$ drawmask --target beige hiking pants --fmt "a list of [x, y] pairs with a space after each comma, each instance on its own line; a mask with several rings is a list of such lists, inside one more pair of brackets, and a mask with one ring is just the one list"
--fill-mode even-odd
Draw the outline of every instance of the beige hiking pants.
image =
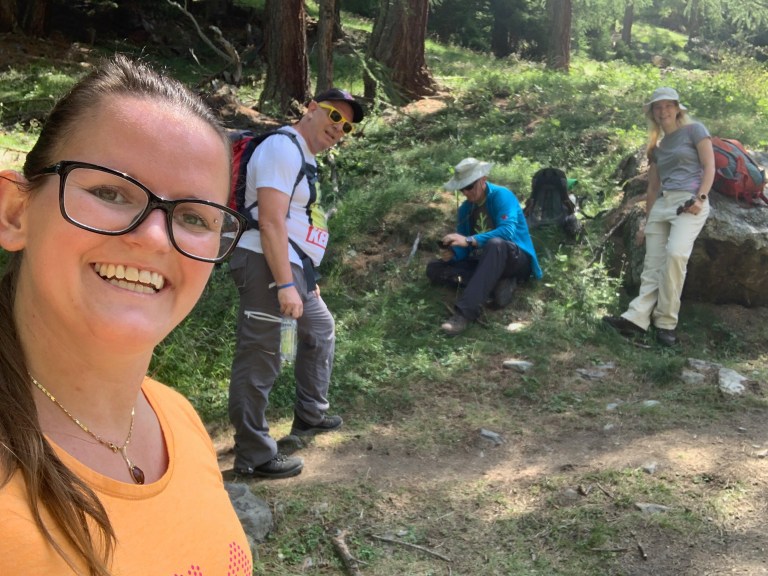
[[711, 208], [707, 200], [698, 216], [688, 213], [676, 214], [678, 207], [691, 198], [691, 193], [686, 191], [665, 191], [654, 204], [645, 227], [645, 237], [646, 251], [638, 296], [631, 302], [627, 311], [622, 314], [624, 318], [647, 330], [650, 324], [662, 329], [673, 329], [677, 326], [681, 295], [686, 275], [687, 265], [694, 243], [705, 223]]

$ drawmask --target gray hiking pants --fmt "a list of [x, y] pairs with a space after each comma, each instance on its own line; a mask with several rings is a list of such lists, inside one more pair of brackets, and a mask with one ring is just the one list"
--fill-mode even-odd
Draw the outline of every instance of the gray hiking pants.
[[[280, 323], [253, 318], [252, 311], [280, 317], [276, 288], [269, 286], [274, 280], [263, 254], [237, 247], [230, 261], [230, 273], [240, 293], [240, 302], [237, 325], [237, 341], [232, 367], [229, 395], [229, 417], [235, 429], [235, 469], [245, 469], [258, 466], [272, 459], [277, 453], [277, 443], [269, 434], [269, 428], [265, 414], [271, 389], [281, 369], [280, 350]], [[297, 322], [297, 349], [294, 371], [296, 386], [295, 412], [306, 422], [312, 424], [320, 422], [329, 405], [327, 399], [335, 347], [335, 322], [323, 300], [314, 292], [307, 293], [303, 270], [298, 265], [292, 265], [293, 280], [303, 300], [304, 312]]]

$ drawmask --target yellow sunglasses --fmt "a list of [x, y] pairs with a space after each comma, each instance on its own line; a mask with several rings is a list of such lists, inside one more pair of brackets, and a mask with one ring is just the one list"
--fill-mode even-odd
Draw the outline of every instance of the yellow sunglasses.
[[322, 102], [317, 104], [318, 106], [327, 110], [328, 110], [328, 115], [331, 121], [336, 124], [342, 123], [342, 130], [344, 134], [350, 134], [354, 129], [353, 124], [346, 120], [342, 113], [332, 106], [332, 105]]

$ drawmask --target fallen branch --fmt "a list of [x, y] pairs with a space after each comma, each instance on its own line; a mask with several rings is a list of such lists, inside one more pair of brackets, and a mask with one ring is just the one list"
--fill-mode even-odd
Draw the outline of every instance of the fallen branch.
[[372, 538], [382, 541], [403, 546], [408, 547], [419, 550], [433, 556], [443, 560], [447, 562], [452, 562], [452, 560], [445, 556], [426, 548], [421, 546], [390, 538], [376, 535], [371, 535]]
[[596, 486], [607, 496], [611, 499], [613, 500], [615, 499], [614, 495], [604, 488], [600, 483], [596, 483]]
[[639, 540], [634, 532], [631, 532], [632, 537], [635, 538], [637, 547], [640, 554], [643, 560], [648, 560], [648, 556], [642, 544]]
[[629, 549], [625, 547], [616, 547], [614, 548], [590, 548], [590, 550], [594, 552], [605, 553], [612, 553], [625, 552]]
[[421, 237], [419, 232], [416, 237], [412, 246], [412, 248], [407, 259], [406, 264], [410, 264], [411, 261], [415, 255], [418, 249], [420, 242]]
[[591, 267], [598, 259], [601, 255], [606, 245], [617, 229], [621, 227], [626, 222], [632, 210], [627, 210], [613, 227], [607, 232], [598, 246], [592, 258], [588, 264], [587, 268]]
[[351, 576], [363, 576], [357, 566], [358, 560], [353, 557], [350, 552], [345, 541], [347, 530], [336, 530], [335, 534], [331, 539], [332, 544], [341, 558], [345, 567], [350, 575]]

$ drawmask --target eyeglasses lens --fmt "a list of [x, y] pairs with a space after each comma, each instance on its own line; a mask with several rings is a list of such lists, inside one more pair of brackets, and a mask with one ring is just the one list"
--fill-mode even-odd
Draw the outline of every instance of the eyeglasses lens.
[[472, 183], [462, 188], [461, 189], [462, 192], [467, 192], [474, 188], [475, 182], [472, 182]]
[[[143, 219], [151, 200], [150, 193], [135, 183], [120, 176], [97, 169], [77, 166], [61, 173], [63, 184], [61, 204], [66, 218], [75, 225], [91, 231], [116, 235], [130, 231], [137, 221]], [[208, 261], [218, 261], [229, 252], [242, 225], [237, 218], [217, 205], [208, 204], [203, 201], [186, 200], [154, 206], [170, 212], [170, 235], [172, 243], [182, 254]]]

